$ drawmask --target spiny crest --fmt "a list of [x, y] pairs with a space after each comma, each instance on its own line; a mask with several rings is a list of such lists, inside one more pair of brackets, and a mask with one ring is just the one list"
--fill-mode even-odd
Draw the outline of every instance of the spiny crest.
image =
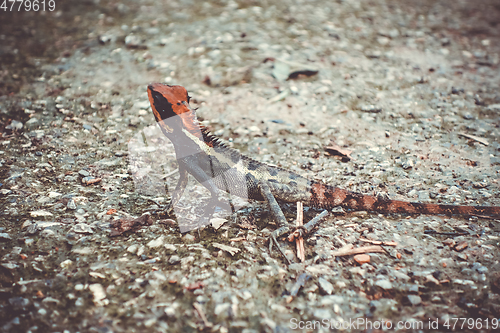
[[215, 136], [205, 127], [201, 125], [199, 125], [199, 129], [201, 132], [203, 137], [203, 141], [209, 146], [215, 148], [223, 149], [230, 153], [232, 157], [242, 156], [243, 157], [240, 153], [240, 152], [235, 149], [228, 147], [226, 143], [225, 143], [219, 138]]

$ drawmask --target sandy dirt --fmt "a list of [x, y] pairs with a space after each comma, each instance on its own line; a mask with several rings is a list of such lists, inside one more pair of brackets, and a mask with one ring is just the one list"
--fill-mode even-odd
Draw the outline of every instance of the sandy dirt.
[[[493, 331], [500, 326], [500, 220], [486, 217], [390, 215], [335, 210], [305, 242], [305, 263], [297, 260], [295, 244], [279, 240], [293, 264], [288, 267], [277, 251], [268, 252], [268, 236], [277, 226], [264, 202], [238, 202], [239, 211], [217, 217], [223, 226], [181, 233], [175, 216], [163, 220], [154, 214], [168, 199], [178, 177], [173, 150], [156, 126], [146, 94], [147, 83], [162, 82], [186, 86], [201, 122], [229, 145], [251, 157], [348, 190], [403, 200], [462, 205], [500, 205], [500, 6], [496, 0], [468, 1], [152, 1], [55, 1], [55, 11], [0, 11], [0, 330], [7, 332], [280, 332], [375, 331], [384, 328], [412, 331]], [[192, 218], [208, 198], [208, 192], [192, 179], [179, 210]], [[112, 226], [147, 212], [153, 213], [140, 227], [114, 237]], [[366, 256], [341, 255], [337, 251], [381, 244], [382, 252], [372, 251]], [[332, 156], [330, 146], [350, 153], [350, 159]], [[295, 205], [282, 205], [288, 220], [295, 219]], [[320, 212], [305, 208], [306, 222]]]

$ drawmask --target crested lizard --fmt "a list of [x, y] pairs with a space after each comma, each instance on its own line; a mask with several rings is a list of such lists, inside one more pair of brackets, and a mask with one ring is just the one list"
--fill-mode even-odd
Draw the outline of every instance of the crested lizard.
[[268, 202], [272, 213], [279, 224], [279, 228], [273, 232], [272, 237], [277, 246], [276, 237], [289, 232], [291, 228], [276, 200], [286, 202], [301, 202], [305, 205], [321, 209], [331, 209], [339, 206], [348, 210], [388, 213], [447, 215], [475, 215], [500, 216], [500, 206], [469, 206], [423, 203], [392, 200], [353, 192], [317, 181], [310, 180], [295, 173], [278, 167], [265, 164], [243, 155], [237, 150], [229, 147], [214, 136], [203, 126], [198, 123], [195, 112], [190, 106], [188, 93], [184, 87], [155, 83], [147, 87], [150, 104], [156, 120], [165, 136], [173, 143], [179, 167], [180, 178], [167, 209], [171, 208], [179, 201], [186, 186], [189, 173], [211, 192], [211, 199], [207, 209], [214, 209], [218, 202], [218, 195], [221, 190], [245, 198]]

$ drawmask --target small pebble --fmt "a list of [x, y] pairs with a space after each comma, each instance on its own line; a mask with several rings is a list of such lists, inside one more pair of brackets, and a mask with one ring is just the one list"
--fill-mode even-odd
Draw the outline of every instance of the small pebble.
[[440, 284], [438, 280], [432, 275], [428, 275], [425, 277], [426, 281], [426, 282], [431, 283], [435, 285], [439, 285]]
[[186, 234], [183, 238], [186, 243], [191, 243], [195, 241], [196, 240], [195, 236], [190, 234]]
[[370, 256], [366, 254], [360, 254], [356, 255], [352, 258], [360, 265], [361, 265], [365, 263], [369, 263], [370, 261]]
[[139, 36], [131, 34], [125, 37], [125, 45], [129, 48], [139, 48], [141, 44], [141, 39]]
[[375, 285], [385, 290], [389, 290], [393, 288], [393, 286], [391, 282], [389, 280], [383, 279], [384, 280], [380, 280], [376, 281]]
[[5, 241], [12, 240], [12, 237], [7, 233], [0, 233], [0, 241]]
[[147, 246], [150, 248], [155, 248], [161, 246], [165, 243], [165, 237], [163, 236], [161, 236], [147, 243]]
[[417, 305], [421, 303], [421, 297], [417, 295], [407, 295], [408, 300], [413, 306]]
[[88, 171], [84, 170], [79, 170], [78, 172], [81, 176], [86, 177], [90, 176], [90, 173]]
[[180, 263], [180, 261], [181, 261], [179, 256], [177, 255], [173, 255], [169, 258], [168, 263], [171, 265], [176, 265]]
[[19, 121], [15, 120], [12, 120], [10, 124], [5, 127], [7, 129], [19, 130], [23, 128], [23, 123]]
[[67, 204], [67, 208], [72, 210], [76, 210], [77, 207], [75, 201], [73, 199], [69, 199], [68, 203]]
[[468, 247], [468, 243], [466, 241], [462, 241], [460, 242], [454, 246], [454, 249], [459, 252], [463, 251], [464, 250]]
[[324, 278], [320, 277], [318, 280], [318, 284], [321, 294], [325, 295], [331, 295], [333, 292], [334, 288], [332, 284]]
[[455, 240], [448, 238], [447, 240], [446, 238], [443, 242], [444, 245], [446, 245], [450, 247], [454, 247], [456, 243]]

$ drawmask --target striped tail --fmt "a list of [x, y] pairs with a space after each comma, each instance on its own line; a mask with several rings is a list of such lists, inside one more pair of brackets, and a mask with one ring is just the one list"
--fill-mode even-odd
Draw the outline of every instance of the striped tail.
[[349, 210], [378, 212], [383, 213], [422, 214], [441, 215], [439, 214], [450, 215], [468, 215], [500, 217], [500, 206], [472, 206], [450, 205], [423, 203], [408, 202], [396, 200], [390, 200], [374, 197], [376, 196], [365, 195], [326, 185], [318, 182], [314, 182], [311, 187], [312, 196], [311, 201], [312, 206], [319, 208], [328, 209], [339, 206]]

